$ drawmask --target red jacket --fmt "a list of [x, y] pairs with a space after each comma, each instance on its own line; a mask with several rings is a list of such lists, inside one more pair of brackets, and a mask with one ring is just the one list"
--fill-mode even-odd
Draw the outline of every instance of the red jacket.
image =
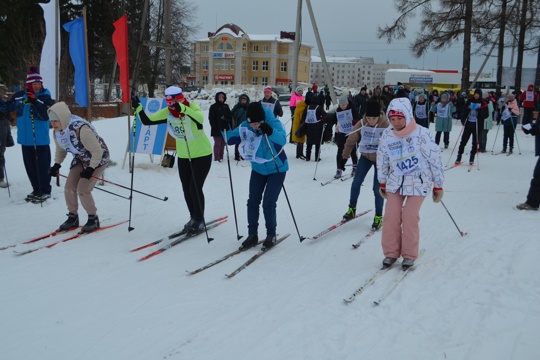
[[535, 104], [538, 102], [539, 98], [538, 94], [534, 92], [534, 86], [533, 84], [529, 84], [527, 91], [523, 92], [520, 96], [520, 100], [522, 101], [522, 106], [525, 108], [535, 108]]

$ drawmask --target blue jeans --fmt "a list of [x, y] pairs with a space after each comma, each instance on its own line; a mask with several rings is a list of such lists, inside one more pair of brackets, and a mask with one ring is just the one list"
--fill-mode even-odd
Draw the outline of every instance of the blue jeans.
[[249, 196], [247, 204], [248, 220], [248, 235], [258, 235], [259, 206], [262, 200], [262, 207], [265, 220], [267, 236], [271, 236], [276, 235], [276, 228], [277, 224], [276, 213], [277, 201], [282, 188], [286, 173], [275, 173], [267, 175], [262, 175], [252, 170], [249, 185]]
[[377, 170], [376, 163], [371, 161], [364, 156], [360, 156], [358, 160], [357, 170], [354, 177], [351, 187], [350, 198], [349, 202], [350, 206], [356, 207], [356, 206], [360, 192], [360, 189], [367, 174], [372, 166], [374, 167], [373, 191], [375, 198], [375, 215], [382, 216], [383, 212], [384, 199], [380, 196], [379, 191], [380, 184], [379, 184], [377, 176]]

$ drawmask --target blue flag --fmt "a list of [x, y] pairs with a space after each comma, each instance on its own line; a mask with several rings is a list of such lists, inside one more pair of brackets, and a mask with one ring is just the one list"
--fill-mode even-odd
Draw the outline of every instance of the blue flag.
[[88, 107], [88, 94], [86, 70], [86, 65], [87, 59], [85, 45], [84, 22], [84, 17], [80, 17], [63, 25], [63, 28], [70, 34], [69, 43], [69, 51], [75, 70], [74, 82], [75, 88], [75, 100], [81, 107]]

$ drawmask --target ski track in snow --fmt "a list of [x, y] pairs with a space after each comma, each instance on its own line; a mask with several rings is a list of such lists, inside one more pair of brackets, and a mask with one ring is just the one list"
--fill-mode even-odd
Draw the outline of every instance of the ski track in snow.
[[[3, 212], [1, 246], [18, 245], [0, 252], [0, 346], [3, 359], [143, 359], [388, 359], [397, 356], [404, 359], [470, 359], [531, 360], [540, 358], [537, 336], [540, 326], [540, 292], [535, 264], [540, 250], [537, 227], [539, 213], [520, 212], [512, 208], [525, 199], [534, 165], [534, 139], [517, 130], [522, 154], [504, 157], [479, 154], [480, 169], [468, 173], [466, 165], [446, 172], [444, 201], [461, 230], [469, 233], [462, 238], [443, 207], [427, 198], [421, 210], [421, 247], [427, 250], [415, 269], [379, 307], [372, 306], [399, 273], [399, 266], [390, 271], [347, 306], [342, 301], [378, 269], [383, 258], [379, 231], [354, 251], [351, 246], [370, 230], [374, 210], [315, 241], [308, 239], [300, 243], [283, 192], [278, 203], [278, 233], [292, 235], [231, 280], [224, 277], [256, 253], [254, 248], [191, 277], [184, 270], [193, 270], [236, 249], [247, 235], [246, 205], [250, 169], [230, 159], [240, 234], [245, 237], [237, 242], [226, 161], [213, 164], [205, 185], [207, 219], [228, 215], [228, 223], [208, 232], [215, 240], [209, 244], [203, 234], [142, 263], [136, 260], [158, 248], [154, 247], [130, 254], [129, 250], [177, 231], [188, 219], [176, 168], [159, 168], [157, 157], [152, 165], [147, 154], [135, 154], [135, 188], [170, 200], [163, 202], [134, 193], [132, 225], [136, 230], [127, 232], [127, 224], [16, 258], [12, 250], [21, 251], [57, 241], [69, 235], [63, 234], [28, 245], [20, 243], [51, 230], [64, 221], [66, 211], [61, 188], [53, 187], [53, 198], [42, 207], [21, 201], [30, 190], [18, 145], [6, 151], [8, 176], [12, 186], [10, 200], [5, 189], [0, 190], [0, 208]], [[311, 237], [341, 219], [347, 208], [351, 181], [319, 185], [335, 173], [335, 144], [323, 145], [315, 182], [313, 178], [316, 163], [295, 160], [295, 145], [287, 144], [290, 168], [284, 183], [302, 236]], [[106, 171], [106, 179], [128, 186], [131, 174], [121, 168], [127, 139], [125, 118], [95, 121], [96, 128], [111, 149], [112, 159], [118, 163]], [[96, 190], [94, 195], [103, 225], [127, 219], [130, 202]], [[363, 185], [357, 207], [358, 212], [374, 208], [371, 169]], [[445, 165], [461, 128], [454, 126], [450, 139], [450, 148], [441, 154]], [[103, 188], [127, 196], [130, 192], [107, 183]], [[488, 150], [493, 145], [496, 127], [488, 134]], [[71, 156], [67, 157], [60, 172], [67, 173]], [[264, 237], [264, 222], [261, 211], [259, 237]], [[498, 137], [495, 150], [501, 148], [502, 136]], [[290, 115], [286, 107], [283, 123]], [[81, 222], [87, 217], [81, 208]]]

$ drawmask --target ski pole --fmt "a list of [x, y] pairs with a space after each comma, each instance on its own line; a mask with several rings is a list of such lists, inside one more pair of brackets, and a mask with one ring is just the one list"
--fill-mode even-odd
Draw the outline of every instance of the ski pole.
[[519, 144], [518, 137], [516, 131], [516, 126], [513, 120], [514, 119], [509, 119], [511, 120], [514, 132], [513, 136], [515, 137], [515, 138], [519, 153], [520, 156], [521, 154], [521, 152]]
[[[476, 152], [477, 162], [476, 160], [477, 165], [477, 169], [480, 170], [479, 161], [480, 156], [479, 155], [480, 151], [479, 153], [480, 132], [479, 131], [483, 131], [483, 129], [481, 130], [479, 128], [478, 119], [476, 122]], [[474, 142], [474, 139], [473, 140]]]
[[[135, 151], [136, 129], [136, 113], [134, 117], [130, 139], [130, 145], [131, 150], [130, 161], [130, 170], [131, 174], [130, 187], [130, 194], [129, 198], [130, 202], [129, 207], [129, 212], [128, 233], [135, 229], [131, 226], [132, 214], [133, 196], [134, 188], [133, 190], [134, 178], [134, 173], [135, 165], [134, 167]], [[129, 123], [129, 115], [128, 117], [128, 125]], [[105, 181], [104, 178], [100, 180]]]
[[493, 146], [491, 152], [493, 156], [494, 146], [495, 148], [495, 146], [499, 131], [501, 124], [502, 121], [500, 121], [497, 125], [497, 129], [496, 136], [494, 140]]
[[[291, 214], [297, 233], [299, 237], [300, 242], [301, 242], [306, 239], [305, 237], [300, 235], [296, 220], [285, 188], [284, 184], [283, 182], [282, 186]], [[268, 146], [275, 166], [278, 173], [280, 173], [278, 165], [269, 140], [267, 135], [265, 133], [264, 135], [265, 139]]]
[[[188, 142], [186, 134], [184, 122], [180, 120], [181, 128], [181, 129], [186, 146], [187, 153], [190, 167], [192, 180], [195, 187], [195, 191], [199, 208], [201, 210], [201, 214], [203, 212], [203, 208], [201, 198], [199, 193], [194, 171], [193, 165]], [[209, 237], [205, 219], [203, 214], [203, 223], [207, 240], [208, 244], [209, 243], [215, 239]]]
[[[160, 198], [158, 197], [144, 192], [122, 185], [116, 183], [105, 179], [93, 176], [91, 177], [101, 181], [112, 184], [121, 188], [127, 189], [137, 193], [163, 201], [167, 201], [168, 199], [168, 197]], [[131, 194], [130, 197], [132, 196]]]
[[227, 145], [226, 146], [227, 160], [229, 176], [232, 200], [235, 223], [237, 235], [237, 240], [240, 240], [243, 236], [239, 235], [237, 216], [233, 186], [232, 180], [232, 176], [230, 162], [228, 146], [228, 141], [226, 131], [222, 131], [223, 138], [224, 138]]
[[315, 158], [316, 164], [313, 181], [314, 179], [316, 182], [316, 175], [318, 167], [320, 155], [321, 150], [322, 152], [322, 144], [325, 131], [326, 127], [326, 121], [323, 126], [321, 137], [321, 139], [319, 143], [319, 153], [317, 154], [316, 155], [316, 160]]
[[[114, 195], [127, 200], [131, 200], [129, 199], [131, 198], [123, 196], [112, 192], [98, 187], [94, 187], [95, 189], [108, 193], [112, 195]], [[59, 174], [57, 178], [57, 186], [60, 186], [60, 183], [59, 178], [62, 177], [67, 179], [68, 177], [64, 175], [60, 174]]]
[[467, 233], [462, 231], [461, 231], [451, 214], [442, 200], [440, 201], [446, 211], [454, 224], [462, 237], [468, 234]]
[[465, 125], [462, 125], [462, 128], [456, 140], [456, 142], [451, 153], [447, 163], [445, 167], [446, 168], [448, 168], [448, 166], [451, 160], [456, 147], [460, 139], [462, 134], [465, 127]]

